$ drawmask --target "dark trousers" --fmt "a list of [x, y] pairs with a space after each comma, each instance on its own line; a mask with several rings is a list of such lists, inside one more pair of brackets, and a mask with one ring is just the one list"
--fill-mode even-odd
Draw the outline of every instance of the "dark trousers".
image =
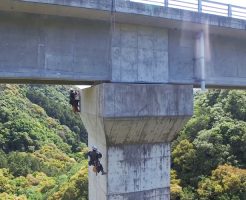
[[88, 165], [89, 163], [89, 166], [96, 166], [97, 172], [100, 173], [98, 172], [103, 172], [103, 170], [104, 172], [103, 167], [99, 161], [89, 161]]
[[79, 100], [70, 100], [70, 104], [72, 105], [74, 113], [75, 112], [80, 112], [79, 105]]

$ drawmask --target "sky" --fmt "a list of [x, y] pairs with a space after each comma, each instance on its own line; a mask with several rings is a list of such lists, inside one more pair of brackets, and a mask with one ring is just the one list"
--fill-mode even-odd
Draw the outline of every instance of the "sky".
[[[228, 14], [228, 8], [227, 4], [230, 4], [236, 6], [243, 7], [245, 8], [241, 8], [233, 7], [232, 5], [232, 17], [245, 19], [246, 17], [246, 0], [209, 0], [212, 2], [208, 2], [204, 1], [202, 5], [204, 5], [202, 9], [204, 13], [215, 14], [225, 16], [229, 15]], [[199, 0], [181, 0], [177, 1], [173, 0], [169, 0], [169, 7], [194, 11], [197, 11], [197, 1]], [[130, 0], [130, 1], [142, 3], [152, 4], [162, 6], [165, 0]], [[217, 4], [216, 4], [216, 2], [224, 4], [225, 5]]]
[[213, 0], [215, 1], [223, 3], [228, 3], [229, 4], [241, 6], [246, 7], [246, 0]]

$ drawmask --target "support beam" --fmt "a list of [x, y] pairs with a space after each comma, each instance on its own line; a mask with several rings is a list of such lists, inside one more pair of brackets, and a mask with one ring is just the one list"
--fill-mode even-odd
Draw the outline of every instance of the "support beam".
[[106, 83], [90, 88], [86, 89], [81, 92], [81, 116], [89, 135], [89, 147], [95, 144], [104, 156], [101, 161], [108, 175], [95, 175], [89, 168], [89, 200], [121, 200], [132, 199], [136, 200], [149, 199], [168, 200], [170, 197], [170, 143], [189, 118], [193, 115], [193, 90], [191, 85], [139, 84], [122, 84]]
[[205, 83], [206, 85], [205, 80], [205, 44], [204, 33], [202, 30], [199, 35], [199, 55], [200, 59], [198, 60], [200, 60], [201, 74], [201, 87], [202, 91], [205, 91]]

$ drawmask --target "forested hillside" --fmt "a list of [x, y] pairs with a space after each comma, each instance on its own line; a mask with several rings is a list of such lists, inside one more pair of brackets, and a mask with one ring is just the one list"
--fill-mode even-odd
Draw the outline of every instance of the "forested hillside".
[[246, 200], [246, 108], [246, 91], [212, 90], [207, 93], [195, 95], [195, 102], [194, 115], [184, 128], [180, 133], [177, 139], [173, 142], [172, 149], [172, 199], [193, 200], [197, 199], [206, 200]]
[[[27, 200], [86, 200], [88, 192], [87, 162], [85, 158], [87, 135], [79, 116], [73, 113], [68, 103], [68, 87], [62, 86], [27, 85], [0, 85], [0, 200]], [[212, 90], [204, 94], [195, 93], [195, 100], [194, 115], [172, 144], [171, 200], [246, 200], [246, 95], [246, 91]]]
[[13, 85], [0, 85], [0, 199], [51, 199], [87, 199], [87, 161], [84, 154], [86, 150], [86, 133], [80, 119], [72, 112], [67, 100], [67, 96], [68, 88], [60, 86], [43, 86]]

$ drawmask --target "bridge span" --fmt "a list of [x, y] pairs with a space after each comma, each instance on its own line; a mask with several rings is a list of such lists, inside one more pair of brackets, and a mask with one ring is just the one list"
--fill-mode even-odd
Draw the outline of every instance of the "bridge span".
[[89, 175], [89, 200], [166, 200], [170, 198], [170, 143], [178, 132], [193, 114], [193, 87], [199, 86], [204, 87], [246, 88], [246, 21], [232, 17], [218, 16], [205, 13], [189, 11], [162, 6], [139, 3], [126, 0], [0, 0], [0, 82], [22, 83], [91, 84], [96, 85], [81, 92], [81, 117], [89, 134], [89, 146], [97, 145], [104, 155], [102, 162], [108, 174], [104, 176], [96, 176], [90, 170]]
[[99, 82], [159, 83], [166, 83], [199, 85], [204, 78], [207, 86], [224, 87], [244, 87], [246, 83], [245, 53], [246, 49], [246, 24], [244, 20], [189, 11], [122, 0], [113, 1], [109, 0], [68, 0], [1, 0], [0, 5], [0, 38], [1, 53], [0, 58], [0, 80], [49, 81], [54, 83], [73, 82], [84, 84]]

